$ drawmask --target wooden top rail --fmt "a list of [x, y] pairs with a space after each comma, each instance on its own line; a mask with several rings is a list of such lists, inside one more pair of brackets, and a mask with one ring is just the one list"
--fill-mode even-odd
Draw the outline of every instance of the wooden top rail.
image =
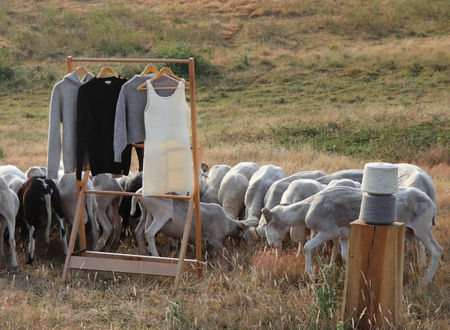
[[194, 58], [186, 59], [152, 59], [130, 58], [94, 58], [76, 57], [68, 56], [67, 59], [74, 62], [99, 62], [101, 63], [106, 62], [129, 63], [183, 63], [187, 64], [191, 60]]
[[94, 194], [107, 195], [126, 196], [147, 197], [161, 198], [180, 199], [188, 200], [192, 199], [192, 196], [176, 195], [158, 195], [144, 196], [140, 193], [125, 192], [115, 191], [111, 191], [91, 190], [85, 190], [84, 192], [87, 194]]

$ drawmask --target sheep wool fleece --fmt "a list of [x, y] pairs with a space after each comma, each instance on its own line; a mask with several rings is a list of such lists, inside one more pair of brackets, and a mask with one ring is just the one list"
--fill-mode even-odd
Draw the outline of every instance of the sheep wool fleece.
[[[84, 83], [92, 79], [95, 76], [89, 72], [81, 81], [75, 71], [68, 74], [60, 81], [54, 85], [51, 96], [50, 106], [48, 139], [47, 158], [47, 166], [48, 170], [47, 175], [47, 179], [57, 179], [62, 149], [63, 157], [64, 172], [69, 173], [75, 171], [76, 165], [76, 133], [77, 111], [77, 99], [79, 87]], [[62, 125], [62, 137], [61, 134], [61, 123]]]
[[151, 82], [147, 81], [148, 100], [144, 115], [145, 127], [146, 134], [144, 154], [143, 191], [144, 196], [165, 194], [171, 192], [176, 192], [182, 194], [193, 193], [193, 169], [192, 156], [189, 133], [190, 110], [185, 98], [185, 87], [184, 80], [181, 80], [172, 95], [165, 97], [159, 96], [155, 91]]

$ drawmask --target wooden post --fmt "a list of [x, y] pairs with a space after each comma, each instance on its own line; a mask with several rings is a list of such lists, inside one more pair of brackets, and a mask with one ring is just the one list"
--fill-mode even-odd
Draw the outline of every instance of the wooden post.
[[69, 73], [73, 71], [74, 71], [73, 64], [73, 58], [72, 56], [68, 56], [66, 59], [67, 68], [67, 72]]
[[348, 255], [345, 279], [342, 317], [347, 326], [352, 326], [362, 329], [377, 328], [387, 324], [389, 325], [398, 326], [400, 319], [401, 300], [403, 279], [404, 235], [404, 224], [396, 222], [391, 225], [370, 225], [361, 220], [356, 220], [350, 224]]
[[196, 112], [196, 105], [195, 88], [196, 84], [195, 79], [195, 63], [194, 58], [189, 58], [189, 80], [191, 89], [190, 90], [191, 118], [192, 135], [191, 139], [192, 143], [193, 160], [194, 174], [194, 198], [195, 208], [196, 230], [196, 258], [199, 262], [198, 269], [198, 274], [201, 278], [203, 269], [201, 265], [202, 259], [201, 225], [200, 204], [199, 179], [199, 175], [200, 165], [198, 159], [197, 141], [198, 141], [197, 133]]

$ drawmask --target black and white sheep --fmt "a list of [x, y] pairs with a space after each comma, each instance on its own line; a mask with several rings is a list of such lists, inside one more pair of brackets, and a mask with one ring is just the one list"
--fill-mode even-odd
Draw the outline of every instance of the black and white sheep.
[[64, 223], [64, 213], [62, 207], [58, 188], [53, 181], [44, 177], [32, 177], [21, 185], [17, 193], [20, 202], [20, 206], [18, 214], [19, 221], [24, 221], [28, 229], [30, 241], [29, 246], [29, 257], [27, 263], [31, 263], [34, 259], [36, 235], [36, 231], [42, 227], [42, 223], [41, 214], [46, 214], [47, 218], [45, 225], [45, 240], [48, 245], [50, 241], [50, 231], [52, 215], [52, 210], [59, 222], [61, 238], [65, 254], [67, 251], [67, 244]]

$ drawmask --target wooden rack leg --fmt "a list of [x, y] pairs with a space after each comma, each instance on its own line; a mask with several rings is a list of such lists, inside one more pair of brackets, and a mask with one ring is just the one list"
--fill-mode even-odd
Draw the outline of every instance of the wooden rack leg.
[[[63, 271], [62, 280], [65, 281], [67, 277], [70, 259], [74, 250], [77, 235], [80, 222], [83, 222], [84, 226], [83, 216], [85, 197], [85, 188], [87, 183], [88, 175], [88, 171], [85, 171], [82, 183], [81, 184], [81, 189], [78, 194], [76, 210], [75, 217], [73, 223], [71, 234], [64, 266]], [[86, 244], [85, 236], [84, 238], [84, 244]], [[82, 240], [80, 235], [80, 240]], [[80, 246], [82, 243], [80, 242]]]
[[174, 286], [174, 291], [178, 290], [178, 286], [182, 272], [184, 264], [184, 261], [186, 253], [187, 245], [190, 232], [192, 223], [193, 207], [194, 202], [192, 198], [189, 202], [188, 212], [187, 212], [185, 225], [183, 235], [180, 253], [176, 271], [176, 274]]
[[199, 186], [198, 186], [200, 163], [198, 155], [197, 144], [198, 139], [197, 137], [196, 106], [195, 85], [196, 87], [195, 74], [195, 62], [194, 58], [189, 58], [189, 79], [191, 88], [190, 92], [191, 114], [192, 140], [193, 159], [194, 175], [194, 196], [196, 220], [196, 258], [199, 264], [198, 271], [199, 278], [201, 277], [203, 268], [199, 266], [202, 261], [201, 231], [200, 200]]

